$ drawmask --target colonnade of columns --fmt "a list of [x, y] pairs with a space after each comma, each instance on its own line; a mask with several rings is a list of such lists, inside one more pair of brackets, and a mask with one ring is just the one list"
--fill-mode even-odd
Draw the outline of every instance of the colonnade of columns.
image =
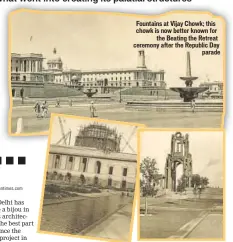
[[18, 71], [25, 72], [41, 72], [42, 70], [42, 60], [36, 60], [26, 59], [24, 60], [20, 60], [20, 70]]

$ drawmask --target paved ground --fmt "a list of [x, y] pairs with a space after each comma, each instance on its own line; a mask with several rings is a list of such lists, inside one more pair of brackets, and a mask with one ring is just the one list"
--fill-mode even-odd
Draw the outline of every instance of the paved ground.
[[[146, 239], [157, 238], [187, 238], [222, 238], [222, 209], [215, 209], [213, 212], [213, 207], [222, 207], [222, 196], [214, 197], [210, 194], [204, 198], [198, 199], [173, 199], [165, 196], [156, 198], [148, 198], [148, 215], [146, 216], [143, 214], [145, 210], [145, 198], [141, 198], [140, 203], [141, 210], [140, 223], [140, 238]], [[206, 230], [202, 228], [206, 226]]]
[[107, 219], [103, 222], [99, 224], [93, 229], [84, 235], [89, 236], [110, 239], [120, 240], [124, 241], [128, 241], [129, 237], [130, 228], [131, 222], [132, 209], [132, 205], [127, 205], [116, 213], [112, 215]]
[[217, 239], [215, 238], [222, 239], [223, 237], [223, 215], [221, 214], [210, 214], [202, 220], [198, 225], [186, 238], [210, 238]]
[[[116, 103], [110, 103], [108, 104], [96, 104], [97, 112], [98, 117], [104, 119], [116, 120], [130, 122], [135, 122], [145, 124], [150, 127], [165, 128], [171, 127], [194, 128], [219, 128], [221, 124], [221, 113], [209, 113], [200, 112], [202, 113], [182, 112], [156, 112], [152, 110], [139, 111], [135, 110], [125, 110], [124, 104]], [[17, 119], [21, 117], [23, 118], [24, 126], [24, 132], [41, 132], [49, 129], [49, 118], [43, 119], [37, 119], [34, 111], [32, 106], [21, 106], [17, 107], [13, 107], [12, 116], [12, 130], [13, 134], [16, 130]], [[49, 112], [69, 114], [72, 115], [90, 117], [89, 108], [89, 104], [79, 104], [78, 106], [72, 107], [64, 106], [59, 108], [51, 107], [49, 108]]]

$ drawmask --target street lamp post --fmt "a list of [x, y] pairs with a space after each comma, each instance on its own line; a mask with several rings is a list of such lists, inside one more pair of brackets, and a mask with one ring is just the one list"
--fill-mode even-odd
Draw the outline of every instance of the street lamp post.
[[122, 81], [120, 81], [120, 99], [119, 101], [121, 104], [122, 100], [121, 93], [121, 89]]

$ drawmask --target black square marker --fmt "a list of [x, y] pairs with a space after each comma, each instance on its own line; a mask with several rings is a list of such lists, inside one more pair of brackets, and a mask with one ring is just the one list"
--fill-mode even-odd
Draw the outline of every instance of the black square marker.
[[25, 165], [26, 163], [26, 157], [18, 157], [18, 165]]
[[0, 157], [0, 166], [2, 163], [2, 157]]
[[13, 165], [14, 163], [14, 157], [6, 157], [6, 164], [9, 165]]

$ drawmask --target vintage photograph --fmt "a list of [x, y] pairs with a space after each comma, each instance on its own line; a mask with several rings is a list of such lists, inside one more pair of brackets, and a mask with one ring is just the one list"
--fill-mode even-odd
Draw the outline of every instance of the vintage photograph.
[[50, 114], [54, 112], [89, 117], [96, 117], [111, 120], [142, 123], [150, 127], [205, 128], [223, 128], [225, 104], [224, 88], [225, 78], [224, 70], [225, 56], [225, 28], [222, 19], [208, 13], [196, 12], [169, 13], [156, 16], [147, 16], [107, 13], [64, 12], [25, 10], [13, 11], [9, 16], [9, 63], [10, 67], [9, 80], [10, 107], [9, 116], [9, 135], [33, 135], [48, 134]]
[[146, 129], [140, 132], [140, 177], [140, 194], [138, 197], [140, 204], [138, 214], [138, 240], [157, 239], [176, 239], [207, 240], [223, 240], [225, 236], [225, 232], [224, 223], [225, 219], [224, 208], [225, 163], [224, 159], [224, 135], [223, 131], [189, 131], [184, 130], [164, 131]]
[[140, 127], [135, 124], [107, 121], [96, 119], [85, 118], [52, 114], [52, 125], [50, 131], [46, 164], [41, 208], [38, 228], [38, 232], [59, 235], [82, 236], [89, 238], [96, 239], [130, 241], [133, 223], [134, 205], [134, 196], [137, 168], [137, 129]]

